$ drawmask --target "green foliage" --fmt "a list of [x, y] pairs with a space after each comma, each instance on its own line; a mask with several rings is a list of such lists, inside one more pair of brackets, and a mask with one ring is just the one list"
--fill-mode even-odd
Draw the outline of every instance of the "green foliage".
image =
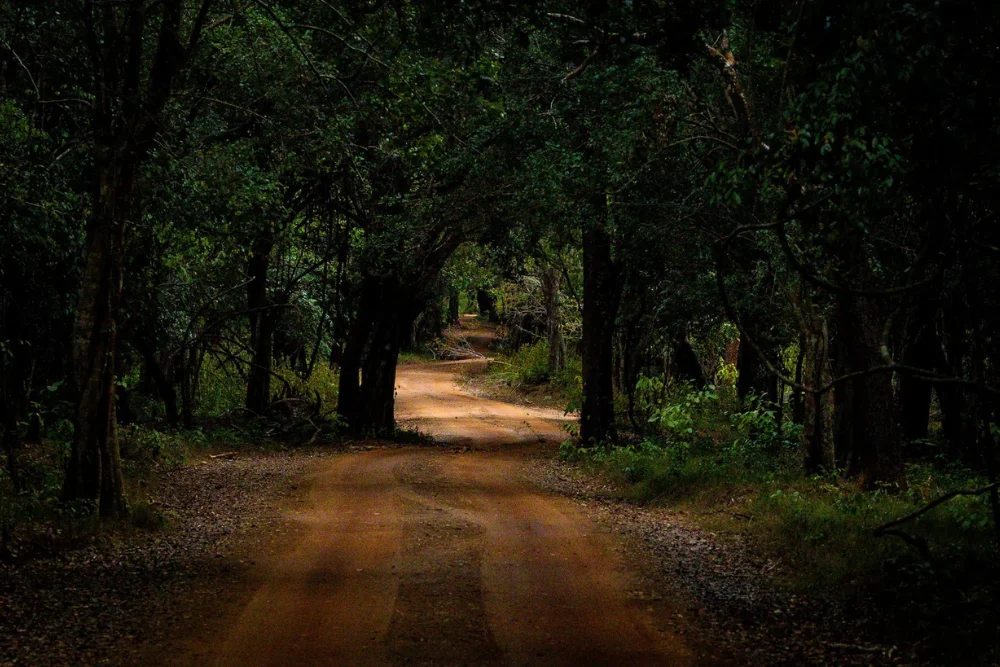
[[540, 341], [531, 345], [526, 345], [508, 357], [502, 364], [497, 376], [504, 379], [510, 385], [516, 387], [527, 385], [539, 385], [547, 382], [551, 379], [548, 364], [549, 351], [547, 341]]
[[232, 413], [242, 408], [245, 404], [246, 392], [246, 385], [245, 380], [233, 371], [231, 366], [222, 363], [214, 357], [207, 357], [202, 365], [199, 384], [198, 403], [198, 413], [203, 416], [210, 417], [216, 417]]
[[169, 518], [162, 508], [150, 500], [143, 499], [131, 503], [129, 510], [129, 521], [131, 525], [141, 530], [150, 531], [150, 532], [164, 530], [169, 524]]
[[154, 466], [170, 467], [183, 463], [187, 457], [190, 437], [182, 433], [165, 432], [139, 424], [133, 424], [119, 428], [119, 439], [123, 462], [127, 474], [138, 475], [147, 475]]
[[746, 467], [759, 470], [766, 470], [771, 467], [794, 469], [800, 463], [802, 426], [792, 422], [778, 423], [775, 407], [762, 397], [748, 396], [744, 403], [744, 411], [732, 413], [731, 422], [734, 435], [732, 446], [732, 453], [742, 460]]
[[702, 389], [697, 389], [689, 382], [675, 382], [672, 378], [665, 382], [662, 376], [643, 376], [636, 381], [636, 411], [665, 438], [672, 444], [688, 447], [711, 441], [716, 438], [718, 430], [726, 427], [726, 422], [718, 404], [719, 396], [714, 385], [707, 385]]
[[522, 395], [533, 389], [545, 390], [556, 395], [568, 414], [578, 410], [582, 401], [582, 371], [581, 358], [577, 355], [569, 355], [566, 360], [566, 367], [551, 374], [548, 365], [548, 344], [544, 339], [533, 344], [524, 346], [512, 354], [503, 356], [488, 365], [486, 376], [487, 383], [502, 385], [516, 394]]
[[724, 412], [729, 413], [736, 412], [739, 408], [739, 398], [737, 392], [737, 387], [738, 373], [735, 364], [727, 364], [720, 358], [715, 378], [715, 385], [719, 408]]
[[303, 377], [302, 373], [286, 366], [275, 370], [276, 374], [286, 382], [290, 396], [302, 398], [306, 400], [319, 402], [319, 417], [323, 419], [336, 419], [336, 411], [339, 381], [339, 370], [331, 368], [327, 365], [320, 363], [315, 366], [310, 374]]

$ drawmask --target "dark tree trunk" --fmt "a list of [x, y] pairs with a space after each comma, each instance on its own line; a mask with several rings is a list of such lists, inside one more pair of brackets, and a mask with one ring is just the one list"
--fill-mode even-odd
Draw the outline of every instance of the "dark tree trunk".
[[346, 343], [341, 360], [338, 394], [338, 414], [346, 422], [349, 429], [354, 430], [360, 427], [360, 376], [365, 350], [373, 325], [370, 309], [371, 298], [363, 290], [358, 310], [350, 324]]
[[21, 444], [20, 425], [29, 404], [27, 377], [32, 347], [22, 342], [25, 336], [21, 328], [18, 306], [14, 299], [7, 299], [5, 294], [0, 293], [0, 323], [11, 345], [4, 352], [0, 352], [0, 429], [2, 429], [2, 441], [7, 463], [7, 472], [15, 489], [21, 490], [22, 484], [19, 462], [19, 452]]
[[[798, 388], [793, 388], [791, 396], [791, 403], [792, 421], [796, 424], [803, 424], [805, 420], [805, 397], [803, 391]], [[799, 341], [799, 350], [796, 361], [796, 365], [794, 379], [797, 384], [802, 384], [803, 376], [803, 368], [805, 353], [806, 340], [805, 336], [800, 334]]]
[[[840, 470], [846, 470], [852, 467], [852, 462], [855, 454], [854, 437], [855, 427], [853, 415], [853, 385], [849, 382], [840, 382], [833, 389], [833, 434], [836, 466]], [[843, 337], [836, 331], [831, 345], [832, 349], [831, 358], [832, 374], [837, 377], [842, 376], [851, 371], [847, 360], [848, 350]]]
[[159, 396], [164, 405], [167, 420], [170, 425], [176, 426], [180, 420], [177, 404], [177, 393], [175, 387], [168, 377], [157, 357], [155, 350], [155, 344], [148, 341], [142, 341], [138, 344], [142, 347], [139, 351], [142, 356], [146, 372], [152, 380]]
[[[97, 3], [85, 3], [82, 37], [90, 48], [95, 85], [93, 113], [95, 191], [85, 247], [85, 263], [75, 314], [72, 349], [75, 380], [79, 398], [76, 411], [74, 437], [62, 495], [65, 500], [88, 500], [94, 502], [102, 518], [118, 517], [126, 512], [114, 396], [117, 337], [117, 312], [121, 299], [126, 228], [140, 166], [158, 133], [162, 112], [170, 99], [175, 76], [198, 43], [212, 0], [203, 0], [185, 47], [179, 36], [186, 4], [179, 0], [167, 0], [158, 11], [158, 33], [154, 50], [147, 48], [146, 28], [154, 21], [145, 3], [135, 1], [121, 7], [105, 6], [99, 19]], [[148, 83], [143, 81], [144, 59], [152, 52]]]
[[694, 386], [700, 389], [705, 386], [706, 382], [703, 370], [696, 354], [686, 337], [682, 337], [677, 339], [674, 344], [674, 363], [676, 376], [682, 380], [692, 382]]
[[399, 300], [398, 290], [387, 289], [377, 284], [364, 285], [361, 295], [362, 301], [351, 327], [342, 362], [339, 385], [338, 412], [352, 433], [359, 435], [391, 436], [395, 429], [394, 404], [396, 368], [401, 347], [410, 333], [416, 316], [425, 304], [418, 300]]
[[644, 430], [643, 425], [639, 423], [636, 414], [636, 386], [641, 363], [640, 352], [636, 350], [638, 337], [636, 331], [637, 323], [633, 320], [626, 319], [625, 325], [621, 329], [619, 335], [622, 341], [621, 345], [622, 385], [626, 396], [627, 406], [627, 413], [630, 425], [635, 432], [639, 433]]
[[481, 315], [487, 317], [488, 321], [492, 323], [496, 323], [500, 320], [497, 315], [495, 300], [493, 296], [488, 290], [479, 288], [476, 294], [478, 308]]
[[748, 343], [741, 341], [737, 352], [737, 369], [738, 373], [737, 386], [737, 394], [740, 401], [744, 401], [750, 393], [763, 396], [771, 403], [776, 403], [778, 399], [778, 390], [777, 379], [767, 368], [757, 351]]
[[[827, 432], [827, 410], [830, 401], [828, 394], [806, 393], [803, 398], [804, 420], [804, 433], [806, 440], [806, 450], [804, 460], [804, 469], [811, 474], [817, 474], [832, 464], [832, 457], [829, 450]], [[801, 341], [806, 347], [802, 362], [803, 366], [802, 377], [808, 371], [807, 384], [814, 388], [822, 386], [826, 380], [829, 342], [825, 323], [819, 318], [811, 322], [811, 327]]]
[[364, 433], [384, 437], [392, 436], [395, 430], [394, 413], [395, 380], [398, 357], [402, 341], [411, 327], [414, 318], [411, 310], [407, 312], [382, 312], [376, 321], [362, 367], [359, 410], [360, 421], [356, 426]]
[[[947, 358], [941, 349], [937, 350], [938, 358], [938, 371], [944, 374], [961, 377], [966, 359], [966, 325], [965, 308], [960, 298], [953, 298], [954, 303], [944, 309], [943, 327], [946, 337]], [[960, 458], [968, 458], [968, 448], [965, 440], [964, 417], [964, 397], [962, 389], [958, 385], [938, 384], [934, 387], [942, 412], [942, 430], [949, 447], [954, 455]]]
[[737, 394], [740, 401], [744, 401], [748, 395], [756, 390], [763, 367], [758, 354], [746, 341], [741, 340], [737, 356]]
[[613, 358], [614, 330], [619, 298], [619, 285], [611, 253], [612, 243], [610, 235], [602, 224], [593, 224], [583, 231], [584, 296], [582, 338], [582, 365], [583, 399], [580, 436], [583, 442], [591, 445], [613, 443], [617, 438], [614, 410], [613, 383]]
[[[912, 311], [910, 320], [907, 325], [901, 360], [904, 365], [919, 367], [934, 371], [938, 365], [940, 342], [935, 326], [936, 304], [931, 300], [923, 300]], [[906, 441], [927, 438], [928, 429], [932, 392], [932, 383], [910, 374], [902, 374], [899, 380], [899, 409], [898, 418], [901, 435]]]
[[562, 335], [559, 301], [559, 292], [561, 281], [561, 273], [558, 269], [550, 268], [543, 273], [542, 280], [542, 289], [545, 308], [548, 349], [548, 370], [551, 377], [565, 368], [565, 353]]
[[196, 349], [191, 349], [181, 352], [178, 356], [178, 379], [181, 390], [181, 415], [182, 423], [185, 428], [193, 428], [195, 424], [195, 412], [199, 375], [201, 371], [201, 356]]
[[[901, 489], [906, 487], [905, 470], [895, 418], [895, 407], [891, 373], [878, 372], [848, 380], [850, 395], [851, 434], [854, 453], [848, 471], [850, 475], [859, 477], [866, 488], [874, 489], [887, 484]], [[873, 299], [845, 296], [837, 300], [837, 325], [843, 348], [843, 367], [846, 372], [861, 372], [883, 364], [880, 352], [882, 335], [885, 319], [878, 304]]]
[[264, 225], [259, 236], [255, 239], [248, 265], [247, 305], [248, 309], [250, 340], [252, 355], [248, 378], [245, 406], [250, 412], [260, 415], [265, 414], [271, 402], [271, 389], [270, 385], [274, 334], [276, 326], [276, 315], [268, 295], [268, 275], [270, 267], [270, 257], [274, 243], [273, 225], [268, 221]]
[[449, 324], [454, 324], [460, 321], [460, 300], [459, 293], [453, 289], [449, 294], [448, 307]]
[[253, 352], [248, 377], [246, 404], [246, 408], [255, 414], [262, 415], [266, 413], [271, 403], [271, 384], [273, 339], [275, 318], [269, 315], [262, 318], [253, 341]]
[[74, 325], [73, 358], [76, 385], [79, 395], [72, 448], [62, 495], [65, 500], [83, 499], [94, 502], [102, 518], [120, 517], [126, 512], [120, 457], [115, 400], [115, 362], [117, 339], [117, 311], [121, 296], [125, 227], [131, 204], [137, 166], [133, 155], [126, 151], [113, 154], [109, 146], [99, 146], [97, 150], [98, 182], [94, 213], [89, 228], [85, 251], [85, 266], [78, 298]]

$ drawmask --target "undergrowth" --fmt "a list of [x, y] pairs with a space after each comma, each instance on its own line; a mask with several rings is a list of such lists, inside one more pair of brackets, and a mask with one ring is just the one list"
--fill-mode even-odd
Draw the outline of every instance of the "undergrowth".
[[23, 447], [18, 460], [19, 485], [15, 486], [7, 470], [0, 466], [0, 529], [4, 538], [0, 543], [0, 557], [11, 559], [49, 553], [92, 539], [101, 533], [130, 527], [145, 530], [162, 530], [170, 524], [162, 508], [149, 501], [149, 493], [156, 481], [157, 474], [218, 452], [252, 449], [256, 451], [283, 447], [281, 443], [264, 437], [269, 424], [261, 420], [250, 420], [242, 425], [219, 424], [190, 429], [162, 429], [146, 424], [130, 424], [119, 427], [119, 444], [129, 512], [126, 522], [110, 526], [101, 524], [89, 503], [82, 501], [66, 503], [60, 497], [71, 441], [72, 427], [69, 421], [51, 425], [46, 441]]
[[904, 526], [914, 541], [927, 544], [922, 551], [893, 536], [877, 537], [874, 529], [920, 508], [946, 492], [983, 486], [986, 482], [959, 464], [933, 460], [908, 467], [909, 489], [866, 491], [834, 474], [811, 476], [802, 473], [801, 426], [779, 422], [773, 407], [755, 398], [740, 405], [727, 379], [701, 389], [656, 378], [642, 378], [637, 389], [637, 409], [648, 427], [628, 445], [584, 448], [569, 440], [562, 445], [561, 456], [617, 483], [626, 500], [671, 505], [702, 526], [717, 533], [739, 536], [750, 549], [782, 564], [782, 582], [792, 590], [849, 601], [864, 598], [887, 609], [904, 624], [926, 634], [930, 645], [940, 636], [947, 646], [949, 634], [967, 635], [974, 645], [993, 644], [998, 615], [992, 601], [1000, 590], [1000, 572], [988, 500], [985, 495], [956, 497]]
[[487, 385], [495, 389], [502, 388], [512, 395], [523, 397], [542, 392], [550, 400], [558, 404], [568, 413], [579, 410], [582, 399], [582, 363], [579, 355], [569, 355], [564, 368], [552, 373], [548, 365], [549, 350], [547, 341], [542, 340], [530, 345], [525, 345], [512, 353], [500, 356], [488, 365], [484, 379]]

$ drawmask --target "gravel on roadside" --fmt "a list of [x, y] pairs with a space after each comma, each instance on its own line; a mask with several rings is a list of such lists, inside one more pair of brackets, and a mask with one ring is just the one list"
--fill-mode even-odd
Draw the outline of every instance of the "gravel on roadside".
[[682, 598], [691, 615], [696, 616], [713, 641], [724, 643], [739, 663], [758, 666], [783, 665], [913, 665], [924, 664], [903, 641], [891, 642], [880, 630], [880, 625], [868, 612], [848, 610], [831, 601], [794, 594], [781, 584], [782, 563], [757, 556], [736, 538], [719, 536], [698, 527], [683, 514], [664, 507], [642, 506], [622, 500], [614, 486], [573, 464], [550, 459], [534, 459], [526, 462], [525, 475], [540, 487], [570, 497], [585, 506], [596, 522], [625, 539], [649, 567], [645, 568], [660, 588]]
[[0, 566], [0, 665], [36, 665], [129, 664], [135, 662], [145, 646], [162, 640], [177, 620], [174, 615], [197, 607], [184, 594], [195, 594], [194, 584], [210, 577], [222, 580], [251, 565], [226, 556], [242, 542], [276, 531], [284, 507], [296, 501], [298, 481], [326, 452], [295, 451], [286, 453], [244, 454], [207, 460], [158, 474], [151, 495], [169, 521], [165, 528], [152, 531], [115, 529], [79, 548], [63, 550], [50, 557], [36, 558], [21, 564]]

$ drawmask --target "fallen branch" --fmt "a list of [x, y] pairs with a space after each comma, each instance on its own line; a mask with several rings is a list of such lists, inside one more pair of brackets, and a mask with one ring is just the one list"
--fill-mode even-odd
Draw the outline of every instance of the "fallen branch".
[[466, 337], [463, 336], [450, 339], [453, 345], [448, 345], [445, 338], [435, 350], [435, 355], [437, 358], [454, 360], [471, 359], [476, 359], [485, 360], [487, 357], [473, 349]]
[[724, 514], [736, 518], [743, 519], [749, 521], [753, 521], [753, 516], [746, 514], [722, 509], [709, 512], [703, 512], [699, 514], [706, 515], [715, 515]]
[[826, 645], [832, 648], [871, 653], [884, 653], [888, 650], [886, 648], [875, 646], [868, 646], [853, 644], [831, 642], [827, 642]]
[[1000, 482], [995, 482], [986, 486], [976, 489], [970, 489], [958, 490], [947, 493], [932, 501], [923, 507], [905, 516], [886, 523], [876, 528], [874, 532], [875, 536], [881, 537], [886, 534], [889, 529], [917, 518], [928, 512], [932, 509], [957, 496], [967, 496], [982, 495], [1000, 487]]
[[889, 529], [884, 531], [878, 536], [892, 536], [897, 537], [918, 551], [923, 558], [936, 574], [937, 570], [936, 563], [926, 540], [919, 536], [915, 536], [898, 529]]
[[223, 459], [221, 458], [229, 459], [233, 459], [237, 454], [236, 450], [235, 451], [227, 452], [208, 456], [211, 459]]

